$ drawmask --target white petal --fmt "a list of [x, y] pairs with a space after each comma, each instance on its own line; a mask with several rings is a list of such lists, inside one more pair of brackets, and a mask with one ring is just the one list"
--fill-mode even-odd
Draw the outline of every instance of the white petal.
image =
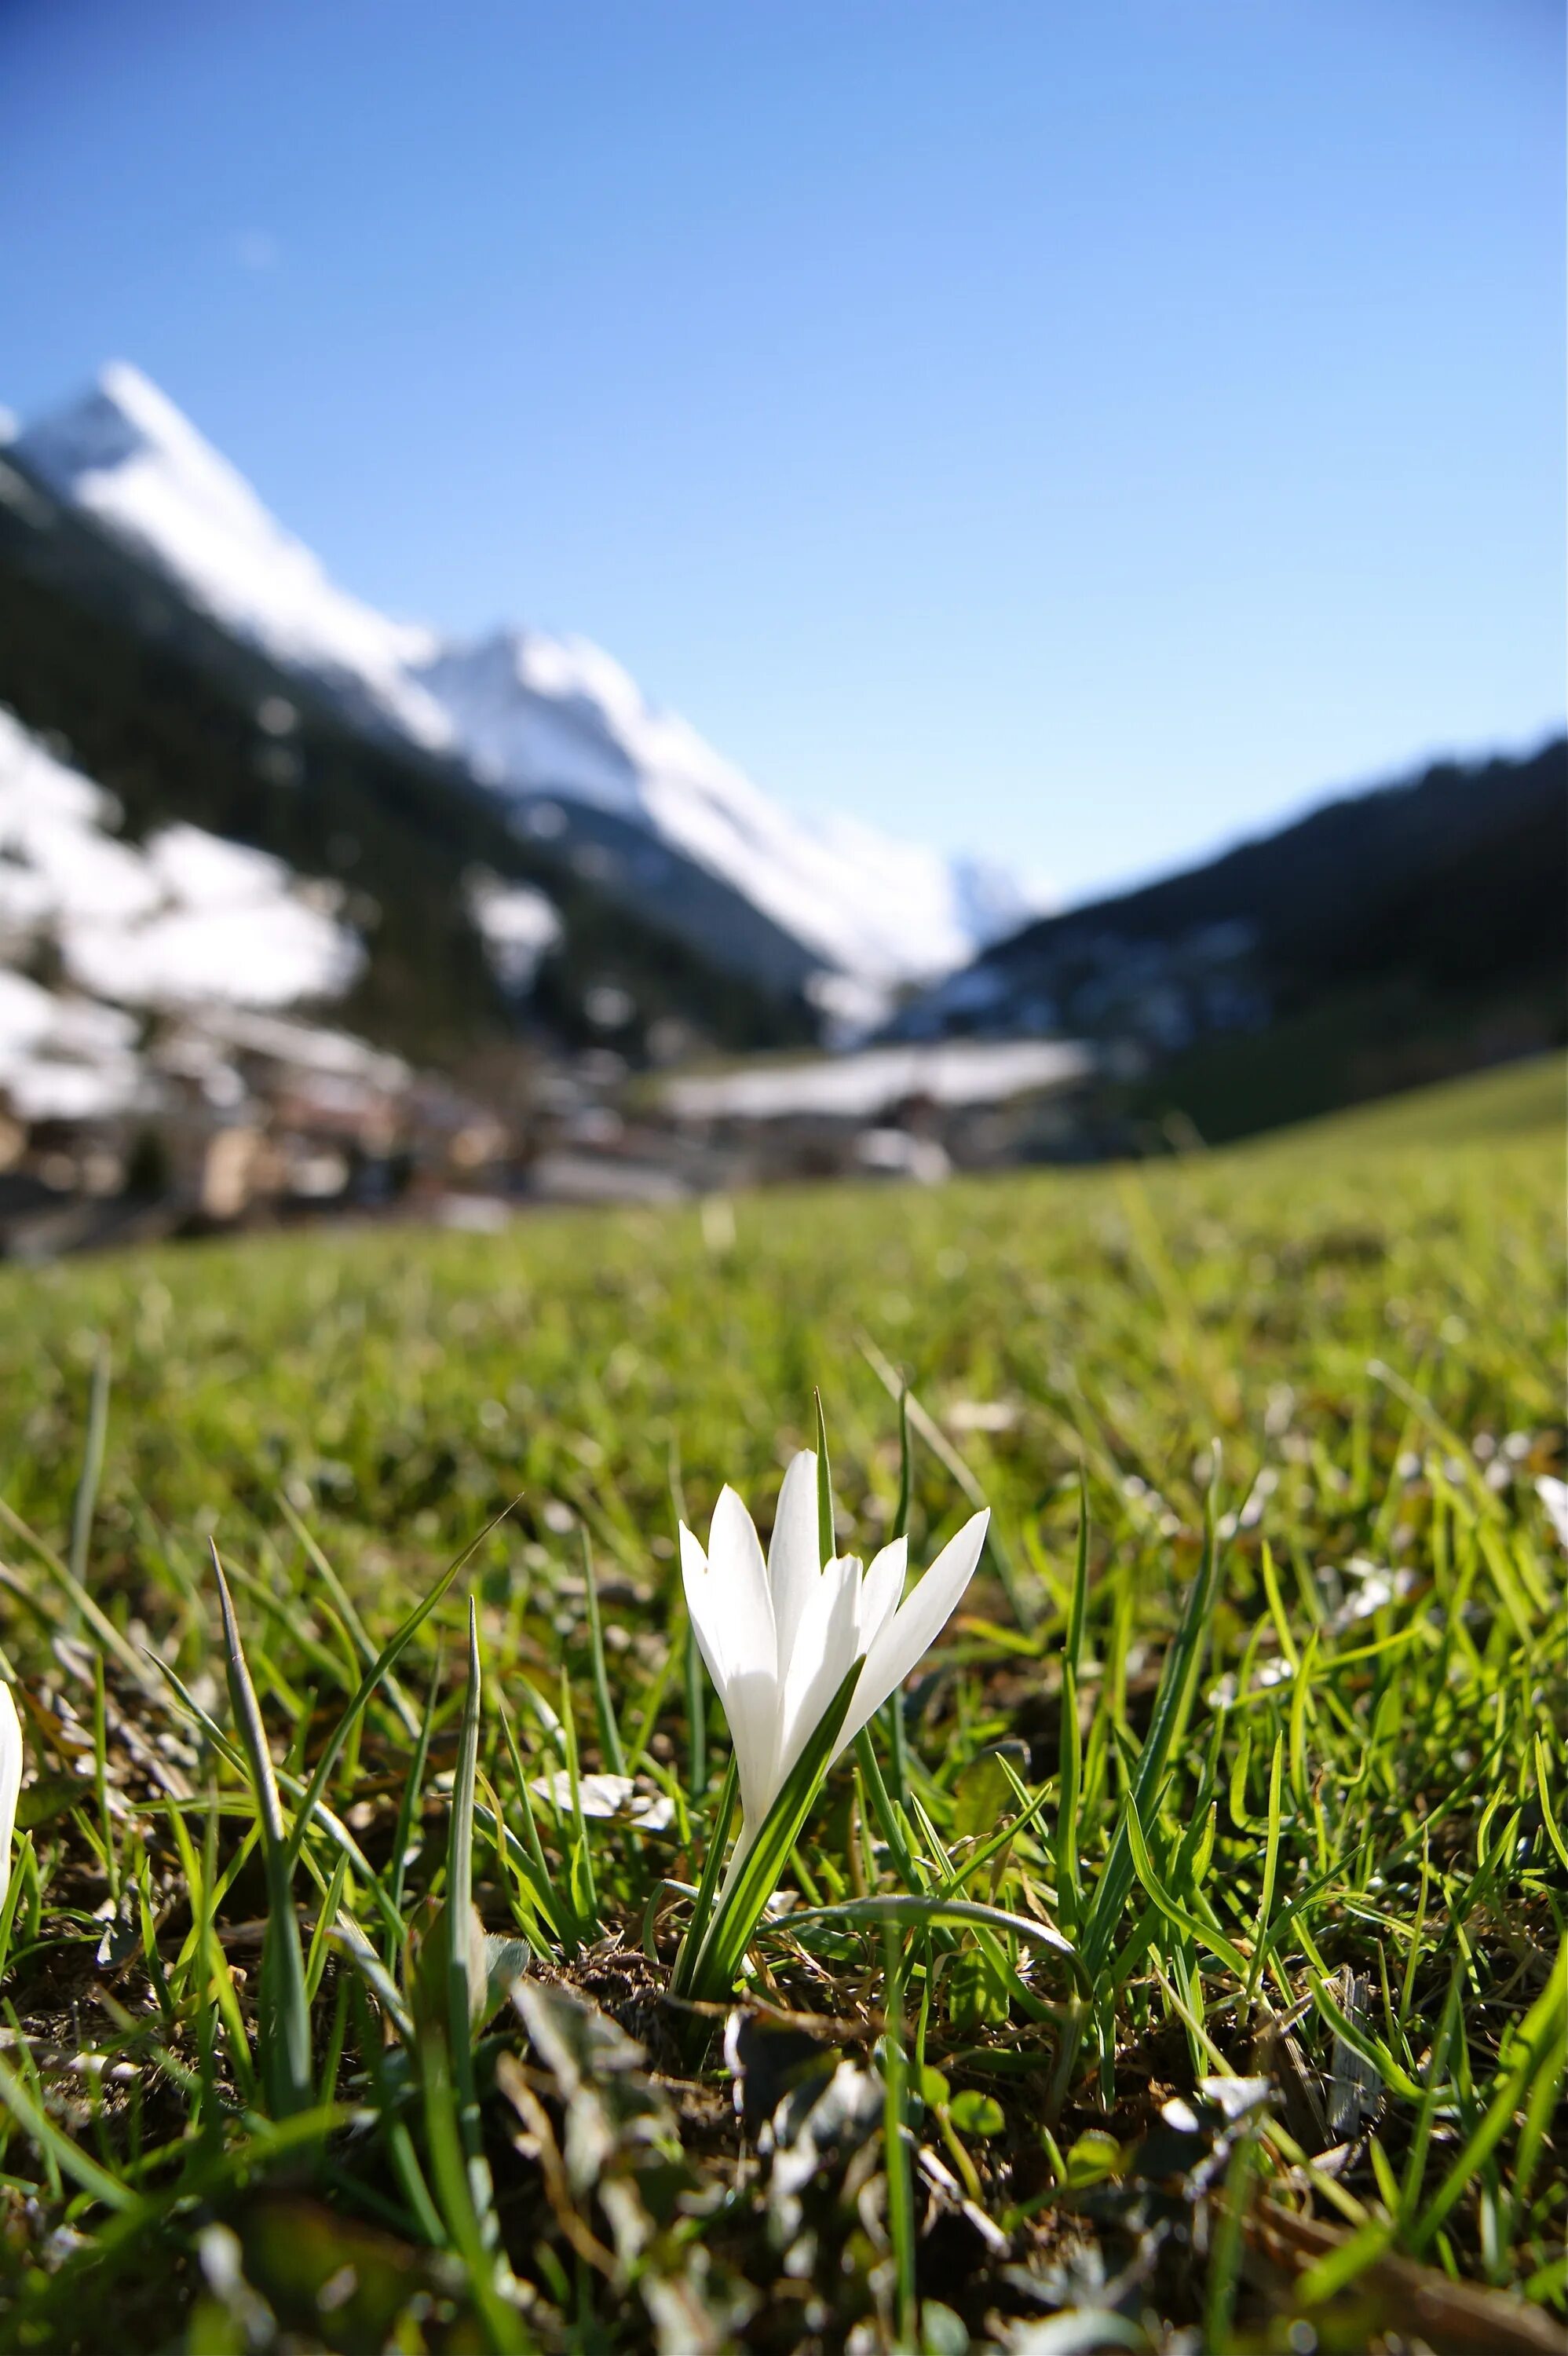
[[901, 1537], [880, 1551], [866, 1572], [861, 1592], [859, 1649], [869, 1652], [878, 1634], [898, 1608], [902, 1595], [907, 1568], [907, 1538]]
[[723, 1645], [730, 1674], [762, 1673], [776, 1676], [777, 1650], [772, 1596], [761, 1544], [750, 1515], [736, 1493], [727, 1485], [720, 1493], [710, 1526], [708, 1553], [709, 1577], [723, 1614]]
[[777, 1632], [778, 1659], [782, 1670], [787, 1670], [801, 1619], [821, 1577], [816, 1489], [817, 1458], [813, 1451], [802, 1451], [792, 1458], [781, 1488], [768, 1558], [768, 1569]]
[[762, 1668], [745, 1663], [746, 1629], [736, 1624], [733, 1589], [709, 1564], [699, 1543], [683, 1524], [680, 1532], [684, 1583], [693, 1632], [722, 1706], [734, 1749], [743, 1815], [755, 1829], [765, 1813], [777, 1754], [780, 1714], [777, 1675], [771, 1664]]
[[838, 1746], [840, 1752], [882, 1702], [903, 1682], [942, 1631], [970, 1580], [982, 1550], [989, 1517], [988, 1509], [975, 1515], [944, 1548], [872, 1643]]
[[10, 1685], [0, 1682], [0, 1901], [4, 1901], [10, 1881], [14, 1828], [23, 1767], [23, 1745], [20, 1723]]
[[717, 1503], [709, 1533], [708, 1593], [711, 1616], [716, 1613], [726, 1676], [720, 1691], [736, 1757], [743, 1815], [753, 1826], [759, 1824], [775, 1791], [782, 1715], [773, 1611], [765, 1562], [755, 1527], [738, 1495], [727, 1485]]
[[779, 1786], [778, 1762], [780, 1741], [780, 1697], [776, 1679], [772, 1672], [748, 1671], [731, 1679], [723, 1699], [736, 1761], [743, 1821], [751, 1837], [758, 1831]]
[[795, 1652], [786, 1671], [777, 1780], [781, 1784], [820, 1720], [861, 1647], [859, 1638], [861, 1573], [859, 1559], [846, 1557], [830, 1561], [820, 1575], [798, 1628]]
[[692, 1628], [713, 1684], [722, 1697], [728, 1675], [722, 1640], [722, 1606], [716, 1601], [707, 1557], [692, 1533], [683, 1523], [679, 1528], [683, 1585]]

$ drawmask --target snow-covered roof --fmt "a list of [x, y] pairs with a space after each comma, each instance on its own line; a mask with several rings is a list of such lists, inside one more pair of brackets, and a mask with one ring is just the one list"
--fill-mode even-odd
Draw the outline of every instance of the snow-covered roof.
[[201, 1033], [235, 1052], [261, 1056], [303, 1072], [362, 1080], [394, 1094], [411, 1084], [411, 1069], [401, 1058], [345, 1032], [231, 1007], [214, 1007], [204, 1010], [197, 1022]]
[[793, 1063], [760, 1064], [721, 1074], [671, 1078], [659, 1090], [663, 1105], [678, 1119], [766, 1120], [805, 1116], [866, 1121], [913, 1098], [954, 1106], [997, 1102], [1031, 1092], [1057, 1087], [1087, 1076], [1093, 1065], [1089, 1050], [1073, 1042], [1031, 1040], [997, 1043], [956, 1041], [926, 1046], [890, 1047]]
[[0, 968], [0, 1087], [18, 1118], [28, 1121], [102, 1118], [131, 1109], [145, 1094], [144, 1068], [134, 1048], [138, 1023], [121, 1011], [51, 992], [26, 976]]

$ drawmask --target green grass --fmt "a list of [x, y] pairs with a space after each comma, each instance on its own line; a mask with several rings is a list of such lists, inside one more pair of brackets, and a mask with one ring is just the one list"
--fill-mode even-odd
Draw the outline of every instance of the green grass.
[[[667, 1213], [541, 1215], [495, 1239], [383, 1230], [208, 1246], [0, 1276], [0, 1644], [20, 1690], [30, 1770], [0, 1986], [0, 2347], [422, 2350], [976, 2346], [1066, 2309], [1115, 2309], [1102, 2345], [1257, 2349], [1372, 2347], [1419, 2312], [1432, 2346], [1556, 2327], [1566, 2270], [1563, 1912], [1568, 1901], [1563, 1561], [1532, 1483], [1563, 1468], [1562, 1065], [1554, 1059], [1185, 1163], [965, 1183], [929, 1194], [830, 1188]], [[921, 1565], [984, 1493], [997, 1537], [962, 1612], [874, 1742], [829, 1777], [751, 1954], [741, 2123], [713, 2014], [671, 2008], [664, 1992], [729, 1760], [720, 1712], [689, 1672], [673, 1544], [676, 1497], [700, 1532], [726, 1479], [768, 1526], [779, 1473], [824, 1392], [842, 1545], [869, 1554], [900, 1510], [899, 1413], [878, 1366], [903, 1371], [917, 1399], [910, 1533]], [[616, 1753], [673, 1820], [655, 1830], [584, 1815], [581, 1782]], [[379, 1653], [466, 1548], [473, 1556], [389, 1666]], [[834, 2139], [810, 2062], [842, 2056]], [[210, 1539], [233, 1590], [236, 1638], [226, 1656]]]
[[1307, 1145], [1336, 1151], [1349, 1145], [1442, 1148], [1463, 1142], [1488, 1142], [1518, 1135], [1563, 1140], [1568, 1121], [1568, 1070], [1560, 1055], [1544, 1055], [1480, 1072], [1462, 1083], [1419, 1088], [1352, 1108], [1258, 1142], [1256, 1151]]

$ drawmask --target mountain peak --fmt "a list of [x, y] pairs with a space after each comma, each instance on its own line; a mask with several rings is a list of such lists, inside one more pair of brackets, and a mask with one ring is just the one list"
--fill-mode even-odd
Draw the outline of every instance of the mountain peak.
[[88, 506], [112, 499], [112, 485], [133, 469], [156, 467], [193, 502], [197, 501], [238, 532], [252, 537], [269, 528], [272, 520], [241, 475], [212, 446], [172, 401], [133, 364], [117, 360], [105, 365], [88, 391], [25, 428], [17, 444], [21, 455], [61, 495]]
[[369, 714], [428, 748], [443, 748], [451, 734], [441, 712], [409, 676], [409, 666], [431, 651], [430, 633], [395, 622], [336, 587], [313, 552], [279, 524], [241, 474], [210, 444], [174, 402], [133, 364], [117, 360], [104, 369], [90, 391], [23, 429], [15, 452], [59, 498], [83, 509], [172, 577], [197, 606], [284, 665], [318, 675]]
[[153, 562], [222, 626], [325, 692], [353, 721], [460, 759], [476, 782], [517, 804], [548, 798], [654, 839], [791, 939], [809, 967], [888, 990], [944, 972], [1033, 911], [1003, 878], [979, 878], [933, 851], [842, 819], [816, 824], [784, 809], [684, 720], [651, 701], [629, 671], [592, 640], [511, 626], [464, 646], [392, 620], [338, 588], [311, 551], [277, 523], [248, 482], [141, 370], [121, 360], [105, 369], [90, 393], [24, 431], [15, 447], [23, 463], [51, 488]]

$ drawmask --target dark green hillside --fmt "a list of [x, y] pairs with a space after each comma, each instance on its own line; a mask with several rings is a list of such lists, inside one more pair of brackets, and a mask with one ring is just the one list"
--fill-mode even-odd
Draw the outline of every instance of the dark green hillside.
[[1414, 780], [1329, 803], [1291, 826], [1189, 871], [1035, 924], [997, 947], [913, 1011], [913, 1023], [981, 1033], [1056, 1028], [1139, 1049], [1145, 1074], [1121, 1095], [1135, 1121], [1184, 1120], [1214, 1143], [1543, 1050], [1568, 1038], [1568, 744], [1557, 739], [1529, 757], [1435, 766]]

